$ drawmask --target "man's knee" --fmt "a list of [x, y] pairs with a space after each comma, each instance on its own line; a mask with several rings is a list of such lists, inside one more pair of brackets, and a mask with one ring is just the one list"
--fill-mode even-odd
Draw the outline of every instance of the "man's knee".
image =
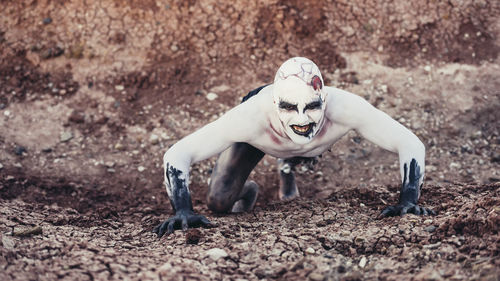
[[223, 194], [209, 194], [207, 197], [207, 205], [210, 210], [216, 213], [226, 213], [230, 211], [234, 203], [233, 200], [232, 200]]

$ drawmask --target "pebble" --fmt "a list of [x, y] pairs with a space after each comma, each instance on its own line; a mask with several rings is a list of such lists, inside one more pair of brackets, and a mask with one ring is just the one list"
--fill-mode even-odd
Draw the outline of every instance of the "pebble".
[[312, 247], [308, 247], [305, 252], [308, 254], [315, 254], [315, 251]]
[[212, 101], [218, 98], [218, 95], [215, 93], [211, 92], [207, 94], [206, 97], [209, 101]]
[[115, 90], [120, 91], [122, 91], [126, 88], [122, 85], [115, 85]]
[[115, 144], [114, 148], [117, 150], [124, 150], [125, 148], [126, 147], [122, 144], [120, 143], [116, 143], [118, 144]]
[[313, 272], [309, 275], [309, 279], [313, 281], [321, 281], [325, 279], [325, 278], [326, 277], [321, 274]]
[[426, 227], [425, 226], [424, 231], [430, 232], [431, 233], [435, 231], [437, 227], [433, 225], [431, 225]]
[[149, 142], [154, 145], [158, 144], [159, 142], [159, 136], [155, 134], [151, 134], [149, 138]]
[[43, 19], [43, 24], [47, 25], [48, 24], [52, 23], [52, 18], [48, 17]]
[[229, 256], [228, 255], [227, 252], [222, 249], [218, 248], [215, 248], [211, 249], [206, 252], [206, 256], [207, 256], [213, 260], [215, 261], [221, 258], [225, 258]]
[[11, 114], [9, 110], [5, 110], [7, 111], [4, 111], [3, 115], [4, 113], [4, 116], [9, 117]]
[[61, 133], [60, 137], [60, 141], [62, 142], [66, 142], [72, 139], [73, 138], [73, 134], [71, 132], [67, 131], [62, 133]]
[[14, 150], [15, 154], [20, 156], [27, 152], [26, 148], [22, 146], [16, 146]]
[[430, 72], [431, 70], [431, 66], [427, 65], [424, 67], [424, 69], [426, 72]]
[[15, 240], [12, 238], [6, 235], [2, 235], [2, 237], [1, 241], [4, 248], [8, 250], [14, 250], [15, 248]]
[[367, 262], [367, 258], [363, 256], [359, 262], [359, 266], [360, 268], [364, 268], [366, 266]]
[[0, 163], [0, 170], [3, 169], [4, 166]]
[[141, 172], [145, 171], [146, 168], [142, 166], [140, 166], [137, 168], [139, 172]]
[[440, 245], [441, 247], [441, 242], [436, 242], [438, 243], [423, 245], [424, 250], [425, 249], [434, 249], [439, 248]]
[[14, 229], [13, 232], [13, 236], [23, 237], [27, 237], [42, 234], [43, 232], [42, 227], [38, 226], [29, 228]]

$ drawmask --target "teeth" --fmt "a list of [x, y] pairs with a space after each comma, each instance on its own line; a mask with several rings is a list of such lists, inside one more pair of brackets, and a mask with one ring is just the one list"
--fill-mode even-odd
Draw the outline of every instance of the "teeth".
[[293, 125], [293, 128], [297, 131], [303, 133], [307, 132], [309, 129], [310, 125], [309, 124], [304, 126]]

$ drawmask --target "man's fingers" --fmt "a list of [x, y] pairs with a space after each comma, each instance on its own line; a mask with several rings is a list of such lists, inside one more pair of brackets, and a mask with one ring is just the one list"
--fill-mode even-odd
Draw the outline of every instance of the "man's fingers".
[[167, 229], [167, 235], [168, 235], [174, 232], [175, 220], [176, 219], [171, 219], [168, 224]]
[[187, 217], [183, 216], [185, 217], [182, 217], [182, 229], [183, 231], [187, 231], [188, 227], [188, 224]]
[[415, 206], [406, 206], [402, 208], [400, 214], [402, 216], [408, 213], [409, 210]]
[[161, 222], [160, 224], [159, 224], [153, 228], [152, 232], [158, 234], [159, 229], [162, 224]]
[[166, 221], [162, 223], [158, 230], [158, 234], [157, 232], [159, 238], [161, 238], [165, 233], [165, 231], [169, 221]]
[[200, 217], [202, 223], [204, 224], [202, 225], [211, 226], [212, 226], [212, 224], [206, 217], [202, 216], [201, 215], [201, 219]]
[[379, 218], [381, 218], [389, 216], [393, 216], [394, 211], [394, 207], [392, 206], [388, 206], [390, 207], [385, 208], [381, 213], [379, 216]]

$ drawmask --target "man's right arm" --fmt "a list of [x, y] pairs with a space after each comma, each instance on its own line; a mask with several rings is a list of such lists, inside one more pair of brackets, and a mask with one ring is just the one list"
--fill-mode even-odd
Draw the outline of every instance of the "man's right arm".
[[166, 233], [171, 233], [176, 229], [181, 229], [185, 230], [189, 227], [194, 227], [211, 223], [203, 216], [194, 213], [189, 187], [189, 169], [191, 164], [219, 154], [235, 142], [248, 140], [249, 130], [245, 130], [241, 123], [242, 113], [236, 108], [234, 108], [215, 121], [206, 125], [200, 129], [182, 139], [172, 146], [164, 155], [164, 180], [169, 199], [175, 214], [170, 218], [156, 227], [153, 232], [157, 233], [160, 237]]

